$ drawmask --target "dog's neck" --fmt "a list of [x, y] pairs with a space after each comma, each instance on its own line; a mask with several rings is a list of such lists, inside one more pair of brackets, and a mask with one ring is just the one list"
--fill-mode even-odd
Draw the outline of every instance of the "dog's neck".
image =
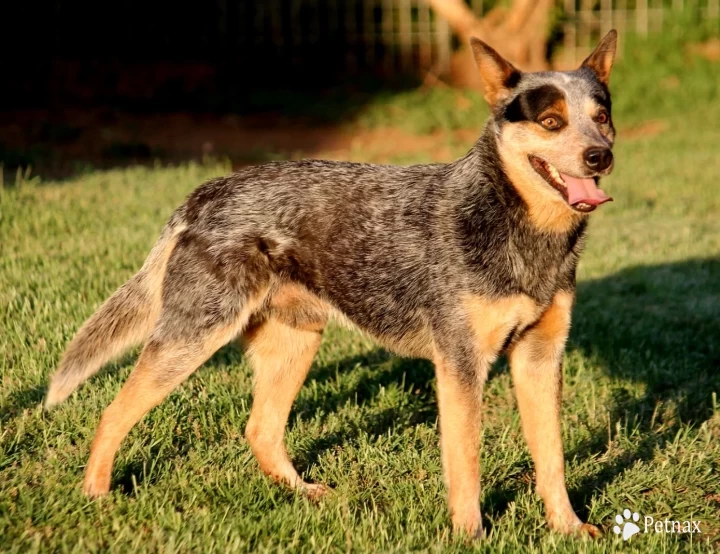
[[[468, 264], [486, 271], [491, 267], [511, 280], [512, 286], [526, 291], [532, 297], [548, 299], [555, 290], [550, 281], [566, 284], [557, 286], [573, 287], [576, 263], [583, 246], [588, 217], [574, 218], [574, 223], [561, 232], [539, 228], [533, 219], [529, 207], [506, 171], [498, 152], [497, 140], [490, 125], [467, 155], [448, 166], [448, 194], [454, 207], [452, 211], [460, 236], [460, 241]], [[533, 275], [534, 283], [525, 283], [522, 278], [527, 275]]]

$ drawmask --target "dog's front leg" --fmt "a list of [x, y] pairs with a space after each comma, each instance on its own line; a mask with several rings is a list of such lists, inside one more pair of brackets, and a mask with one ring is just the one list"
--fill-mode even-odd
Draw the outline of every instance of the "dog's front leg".
[[449, 504], [454, 532], [459, 533], [466, 533], [472, 537], [479, 537], [483, 535], [479, 499], [480, 492], [479, 469], [479, 454], [481, 423], [481, 398], [484, 381], [487, 374], [487, 367], [476, 368], [444, 356], [438, 356], [435, 360], [437, 383], [441, 447], [445, 479], [449, 494]]
[[536, 325], [532, 327], [512, 349], [510, 353], [511, 368], [525, 436], [535, 464], [537, 491], [545, 503], [547, 520], [551, 528], [567, 534], [585, 534], [595, 537], [601, 533], [594, 525], [585, 524], [577, 517], [571, 505], [566, 488], [564, 470], [564, 460], [560, 418], [562, 394], [562, 358], [569, 330], [574, 295], [569, 292], [559, 292], [548, 309]]

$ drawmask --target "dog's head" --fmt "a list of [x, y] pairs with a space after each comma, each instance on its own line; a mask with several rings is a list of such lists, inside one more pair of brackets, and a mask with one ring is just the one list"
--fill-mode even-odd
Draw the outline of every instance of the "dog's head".
[[608, 87], [609, 77], [615, 54], [617, 35], [615, 31], [610, 31], [577, 70], [565, 72], [522, 73], [490, 47], [478, 39], [472, 38], [471, 43], [484, 86], [484, 95], [492, 110], [500, 157], [515, 186], [522, 186], [526, 195], [536, 195], [540, 199], [556, 202], [563, 201], [572, 211], [589, 212], [610, 199], [598, 186], [599, 178], [610, 173], [614, 167], [612, 149], [615, 133], [611, 117], [611, 102]]

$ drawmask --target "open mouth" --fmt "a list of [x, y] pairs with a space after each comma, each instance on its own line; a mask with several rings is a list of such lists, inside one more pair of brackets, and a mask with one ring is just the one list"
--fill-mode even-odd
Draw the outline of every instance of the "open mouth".
[[585, 178], [574, 177], [561, 173], [548, 162], [536, 156], [530, 155], [529, 160], [536, 172], [550, 185], [559, 192], [570, 206], [579, 212], [588, 213], [596, 209], [599, 205], [612, 200], [598, 185], [599, 177]]

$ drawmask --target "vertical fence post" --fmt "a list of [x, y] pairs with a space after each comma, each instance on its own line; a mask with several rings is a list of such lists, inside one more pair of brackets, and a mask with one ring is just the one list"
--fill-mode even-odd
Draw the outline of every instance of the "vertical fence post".
[[441, 75], [447, 75], [450, 71], [450, 63], [452, 43], [452, 38], [448, 24], [446, 20], [442, 18], [434, 17], [438, 49], [438, 56], [437, 60], [438, 72]]
[[284, 50], [284, 39], [282, 25], [282, 4], [281, 0], [271, 0], [270, 5], [269, 21], [271, 29], [271, 39], [275, 50], [279, 53]]
[[613, 15], [613, 11], [612, 0], [601, 0], [600, 17], [600, 29], [603, 36], [613, 27], [612, 17]]
[[375, 18], [375, 14], [376, 0], [364, 0], [364, 27], [363, 31], [365, 46], [365, 58], [368, 65], [370, 66], [374, 65], [376, 58], [376, 44], [378, 39]]
[[344, 27], [346, 39], [346, 61], [349, 71], [353, 72], [358, 69], [357, 56], [358, 45], [356, 13], [355, 9], [356, 5], [355, 0], [344, 0], [345, 12], [345, 23]]
[[593, 9], [594, 0], [581, 0], [580, 5], [579, 19], [580, 27], [579, 31], [578, 44], [580, 45], [579, 54], [582, 59], [589, 53], [589, 50], [593, 42], [593, 31], [595, 16]]
[[577, 64], [577, 25], [578, 23], [576, 13], [576, 0], [564, 0], [564, 4], [566, 21], [564, 24], [564, 32], [563, 47], [564, 55], [568, 63]]
[[[625, 31], [627, 27], [628, 12], [627, 7], [627, 0], [617, 0], [616, 9], [616, 19], [615, 24], [619, 33], [621, 37], [625, 37]], [[620, 48], [618, 54], [622, 55], [622, 51]]]
[[708, 0], [707, 14], [709, 18], [720, 18], [720, 0]]
[[636, 29], [637, 32], [643, 35], [647, 35], [648, 31], [648, 0], [637, 0], [635, 11]]
[[263, 29], [264, 25], [263, 17], [264, 13], [264, 3], [256, 3], [255, 6], [253, 22], [252, 26], [254, 37], [253, 43], [257, 45], [263, 43], [264, 35]]
[[413, 54], [412, 12], [411, 0], [399, 0], [398, 4], [399, 16], [399, 24], [401, 67], [402, 72], [407, 74], [412, 70]]
[[418, 7], [418, 21], [417, 25], [418, 35], [420, 70], [425, 71], [430, 69], [432, 65], [432, 49], [433, 39], [431, 31], [430, 12], [429, 6], [425, 3], [421, 2]]
[[395, 35], [394, 14], [395, 0], [383, 0], [382, 15], [382, 29], [384, 48], [384, 64], [387, 75], [391, 75], [395, 67]]

